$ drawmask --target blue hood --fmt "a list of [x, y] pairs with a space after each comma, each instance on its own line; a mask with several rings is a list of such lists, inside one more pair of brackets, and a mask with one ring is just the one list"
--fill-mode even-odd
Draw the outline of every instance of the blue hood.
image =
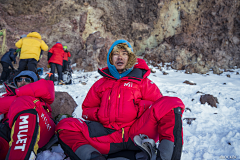
[[26, 70], [21, 72], [15, 77], [14, 77], [13, 81], [15, 86], [17, 87], [16, 80], [15, 82], [16, 78], [20, 77], [25, 76], [32, 78], [34, 81], [34, 82], [38, 81], [38, 77], [37, 76], [33, 71]]
[[122, 43], [126, 43], [128, 46], [132, 51], [133, 53], [133, 51], [132, 47], [128, 41], [124, 40], [118, 40], [114, 42], [110, 48], [108, 52], [107, 59], [107, 63], [110, 73], [117, 79], [119, 79], [125, 76], [131, 72], [133, 68], [133, 67], [124, 72], [120, 74], [119, 73], [114, 65], [111, 64], [109, 58], [111, 52], [114, 47], [118, 44]]

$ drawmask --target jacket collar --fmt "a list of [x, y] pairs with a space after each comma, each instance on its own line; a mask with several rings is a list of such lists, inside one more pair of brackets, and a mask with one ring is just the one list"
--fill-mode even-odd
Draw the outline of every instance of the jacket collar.
[[116, 80], [125, 80], [132, 81], [136, 83], [141, 83], [141, 81], [149, 75], [149, 71], [143, 69], [135, 68], [126, 76], [122, 78], [118, 79], [117, 79], [111, 75], [110, 71], [109, 70], [107, 66], [106, 68], [100, 69], [102, 70], [98, 69], [99, 74], [100, 74], [104, 77]]

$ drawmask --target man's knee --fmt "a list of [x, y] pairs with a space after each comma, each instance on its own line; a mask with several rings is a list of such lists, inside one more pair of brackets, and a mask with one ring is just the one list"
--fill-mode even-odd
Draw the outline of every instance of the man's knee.
[[72, 127], [73, 130], [76, 130], [76, 125], [78, 129], [79, 128], [80, 131], [81, 129], [85, 123], [84, 121], [79, 118], [75, 118], [69, 117], [71, 118], [65, 118], [61, 120], [60, 121], [57, 125], [56, 129], [58, 130], [60, 129], [64, 129], [66, 126], [70, 131]]
[[12, 159], [23, 159], [27, 158], [36, 157], [38, 147], [38, 143], [40, 135], [39, 126], [39, 119], [37, 111], [33, 109], [29, 109], [21, 112], [17, 114], [14, 118], [14, 119], [11, 132], [11, 140], [9, 143], [10, 148], [8, 152], [7, 158]]

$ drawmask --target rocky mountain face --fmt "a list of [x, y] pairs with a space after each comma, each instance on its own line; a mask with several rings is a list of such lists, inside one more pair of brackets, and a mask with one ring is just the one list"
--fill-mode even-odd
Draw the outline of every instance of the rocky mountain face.
[[[76, 68], [88, 71], [93, 71], [106, 66], [106, 58], [108, 50], [113, 42], [118, 39], [125, 39], [129, 41], [133, 47], [135, 53], [140, 57], [144, 58], [150, 64], [157, 66], [161, 63], [170, 63], [171, 67], [175, 69], [185, 69], [187, 73], [205, 73], [211, 70], [218, 74], [220, 73], [219, 68], [227, 70], [236, 67], [240, 67], [240, 1], [234, 0], [113, 0], [43, 0], [39, 1], [27, 0], [0, 0], [0, 29], [7, 29], [7, 47], [11, 49], [22, 34], [27, 34], [32, 31], [36, 31], [40, 33], [43, 39], [50, 48], [58, 41], [67, 46], [72, 55], [71, 59], [72, 63], [76, 63]], [[47, 51], [38, 66], [46, 69], [47, 63]]]

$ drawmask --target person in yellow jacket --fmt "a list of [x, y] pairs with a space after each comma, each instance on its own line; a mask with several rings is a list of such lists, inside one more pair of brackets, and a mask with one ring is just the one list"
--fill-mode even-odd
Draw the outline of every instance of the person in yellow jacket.
[[28, 67], [28, 70], [32, 71], [36, 73], [37, 73], [37, 64], [39, 60], [40, 56], [41, 50], [46, 51], [48, 50], [48, 47], [45, 42], [41, 39], [41, 35], [37, 32], [32, 32], [28, 34], [27, 37], [21, 38], [17, 43], [16, 41], [15, 45], [17, 48], [21, 48], [21, 51], [19, 64], [18, 73], [19, 73], [24, 70]]

